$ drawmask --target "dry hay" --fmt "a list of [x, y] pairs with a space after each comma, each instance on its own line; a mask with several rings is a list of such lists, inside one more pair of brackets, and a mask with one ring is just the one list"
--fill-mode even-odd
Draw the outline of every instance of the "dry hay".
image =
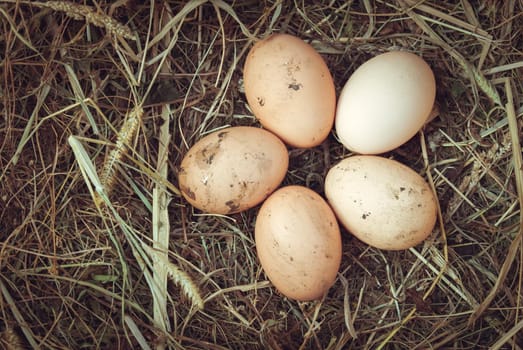
[[[519, 1], [373, 1], [276, 2], [236, 1], [231, 6], [222, 0], [185, 2], [89, 1], [75, 7], [65, 2], [0, 1], [0, 322], [0, 341], [5, 349], [37, 348], [46, 349], [120, 348], [125, 349], [433, 349], [522, 349], [522, 300], [523, 258], [521, 212], [522, 184], [520, 139], [523, 91], [523, 3]], [[431, 64], [437, 77], [437, 116], [421, 133], [405, 145], [387, 154], [419, 171], [433, 186], [440, 202], [440, 220], [431, 238], [416, 248], [399, 252], [374, 250], [344, 233], [343, 261], [338, 280], [323, 301], [300, 303], [282, 297], [268, 283], [256, 259], [252, 232], [256, 209], [228, 217], [203, 215], [186, 204], [176, 189], [176, 168], [189, 146], [209, 131], [229, 125], [258, 125], [247, 107], [241, 84], [243, 58], [254, 41], [273, 32], [290, 32], [312, 43], [324, 56], [333, 73], [338, 91], [352, 72], [367, 59], [386, 50], [405, 49], [418, 53]], [[334, 162], [350, 154], [332, 136], [318, 148], [290, 151], [291, 161], [285, 184], [303, 184], [321, 193], [324, 174]]]

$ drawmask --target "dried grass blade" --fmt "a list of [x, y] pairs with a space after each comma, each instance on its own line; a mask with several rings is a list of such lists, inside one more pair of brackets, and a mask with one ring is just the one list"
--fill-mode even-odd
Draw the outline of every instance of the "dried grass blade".
[[145, 338], [134, 321], [129, 315], [125, 315], [124, 320], [127, 326], [135, 338], [138, 342], [142, 350], [151, 350]]
[[0, 289], [5, 300], [22, 331], [26, 339], [33, 349], [40, 349], [40, 347], [34, 338], [31, 329], [26, 325], [28, 324], [24, 319], [21, 313], [6, 287], [5, 286], [2, 280], [0, 280]]
[[239, 18], [234, 10], [230, 5], [225, 2], [221, 0], [210, 0], [211, 3], [215, 6], [220, 8], [229, 14], [238, 24], [239, 25], [242, 32], [247, 38], [254, 40], [256, 38], [255, 37], [248, 29]]
[[484, 42], [489, 40], [490, 36], [486, 37], [471, 31], [467, 29], [464, 29], [459, 26], [458, 26], [437, 20], [427, 16], [420, 15], [420, 18], [427, 22], [437, 24], [441, 26], [449, 29], [453, 31], [463, 33], [463, 34], [472, 36]]
[[476, 16], [474, 7], [472, 6], [468, 0], [461, 0], [461, 3], [463, 7], [464, 11], [463, 11], [465, 16], [473, 27], [479, 27], [480, 23]]
[[204, 303], [206, 303], [213, 299], [226, 294], [230, 292], [236, 291], [247, 292], [253, 290], [257, 290], [265, 288], [270, 288], [272, 284], [268, 281], [261, 281], [263, 282], [258, 282], [245, 285], [238, 285], [231, 287], [218, 289], [217, 291], [210, 295], [205, 298]]
[[136, 195], [149, 212], [152, 213], [153, 209], [151, 201], [149, 199], [149, 193], [142, 190], [137, 183], [135, 178], [131, 177], [128, 173], [122, 171], [120, 173], [126, 182], [131, 188]]
[[220, 62], [219, 66], [218, 71], [214, 85], [217, 86], [221, 76], [225, 59], [226, 53], [226, 35], [222, 18], [219, 9], [216, 4], [213, 3], [213, 4], [217, 17], [221, 33], [222, 45]]
[[373, 7], [372, 6], [369, 1], [370, 0], [364, 0], [363, 3], [368, 15], [369, 23], [368, 27], [366, 31], [363, 35], [362, 37], [366, 39], [371, 38], [373, 33], [375, 29], [376, 21], [375, 16], [372, 15], [374, 11]]
[[82, 109], [87, 117], [92, 129], [94, 134], [97, 135], [99, 134], [99, 130], [96, 123], [94, 118], [85, 102], [86, 99], [81, 87], [81, 86], [75, 73], [71, 66], [68, 64], [64, 64], [67, 74], [70, 83], [77, 101], [80, 103]]
[[[146, 101], [150, 93], [158, 76], [163, 68], [166, 61], [173, 49], [177, 42], [179, 30], [180, 30], [183, 23], [183, 16], [179, 21], [173, 23], [173, 25], [178, 23], [178, 27], [174, 28], [173, 29], [172, 37], [170, 37], [169, 32], [166, 32], [160, 39], [166, 40], [168, 43], [167, 48], [162, 52], [155, 57], [160, 58], [160, 62], [157, 69], [154, 72], [151, 78], [151, 82], [142, 97], [142, 101]], [[173, 19], [178, 17], [180, 14], [179, 12], [175, 17], [168, 22], [168, 24], [172, 23]], [[150, 50], [150, 42], [146, 49], [146, 50]], [[156, 34], [155, 38], [159, 36]], [[185, 9], [188, 5], [183, 8]]]
[[[167, 190], [164, 184], [167, 180], [168, 172], [168, 165], [169, 147], [171, 136], [169, 128], [170, 111], [169, 104], [164, 104], [161, 110], [161, 121], [157, 161], [156, 168], [156, 172], [163, 182], [156, 181], [153, 189], [152, 218], [152, 231], [153, 247], [157, 253], [162, 255], [162, 258], [168, 261], [168, 255], [170, 224], [168, 212], [168, 204], [169, 200]], [[158, 260], [153, 260], [153, 279], [159, 292], [153, 294], [153, 315], [155, 320], [160, 326], [163, 331], [170, 332], [170, 324], [168, 315], [165, 311], [167, 308], [167, 298], [168, 294], [167, 289], [168, 275], [167, 271]], [[179, 28], [180, 27], [176, 27], [173, 33], [167, 32], [163, 38], [163, 45], [168, 48], [167, 52], [171, 51], [177, 41]], [[164, 59], [168, 56], [163, 56], [155, 73], [155, 78], [160, 71], [166, 74], [172, 74], [171, 66], [169, 61]], [[165, 18], [163, 15], [161, 21], [162, 26], [172, 18], [169, 14]], [[157, 349], [163, 348], [158, 346]]]
[[17, 25], [4, 9], [0, 6], [0, 13], [5, 17], [9, 24], [11, 33], [14, 33], [17, 38], [30, 49], [36, 53], [41, 57], [41, 53], [35, 48], [34, 47], [31, 42], [22, 35], [17, 31]]
[[344, 291], [344, 298], [343, 302], [344, 308], [344, 321], [346, 326], [349, 333], [353, 339], [357, 339], [358, 336], [354, 326], [354, 318], [352, 315], [350, 307], [349, 292], [348, 288], [349, 288], [347, 279], [340, 273], [338, 276], [342, 284]]
[[503, 72], [507, 71], [520, 69], [523, 68], [523, 61], [519, 61], [511, 63], [502, 65], [501, 65], [487, 69], [486, 69], [482, 72], [486, 75], [489, 75]]
[[504, 344], [510, 341], [510, 338], [518, 334], [523, 328], [523, 320], [521, 320], [513, 327], [509, 330], [505, 332], [505, 334], [494, 343], [489, 349], [492, 350], [497, 350], [502, 348]]
[[[42, 118], [37, 125], [33, 128], [32, 129], [30, 135], [26, 138], [30, 139], [43, 124], [49, 119], [59, 115], [79, 106], [81, 104], [78, 102], [71, 105], [70, 105]], [[13, 161], [12, 157], [8, 162], [3, 168], [1, 173], [0, 174], [0, 182], [2, 181], [8, 172]], [[89, 102], [91, 100], [87, 99], [86, 98], [85, 102]]]
[[[106, 207], [112, 214], [119, 228], [121, 229], [131, 248], [132, 253], [138, 263], [146, 281], [154, 295], [158, 291], [154, 283], [150, 270], [152, 268], [152, 264], [146, 253], [142, 247], [143, 243], [136, 232], [133, 227], [128, 224], [120, 215], [109, 200], [107, 196], [101, 197], [104, 200]], [[115, 234], [111, 234], [111, 239], [118, 250], [123, 270], [124, 290], [126, 285], [130, 285], [127, 279], [129, 275], [129, 268], [126, 263], [126, 259], [121, 245], [114, 235]], [[113, 231], [107, 230], [111, 233]]]
[[[486, 31], [480, 28], [475, 24], [471, 24], [455, 17], [449, 14], [436, 9], [428, 5], [420, 4], [416, 4], [416, 0], [405, 0], [409, 5], [414, 6], [418, 10], [439, 18], [458, 27], [459, 28], [454, 27], [455, 31], [460, 31], [469, 35], [477, 37], [483, 40], [487, 40], [488, 41], [492, 40], [492, 36]], [[448, 26], [440, 21], [440, 24]], [[465, 10], [467, 8], [464, 3]], [[429, 17], [423, 17], [426, 19]], [[461, 28], [465, 30], [459, 29]]]
[[428, 288], [423, 297], [425, 300], [431, 294], [436, 286], [440, 281], [443, 275], [447, 271], [448, 261], [448, 248], [447, 235], [445, 227], [443, 223], [443, 217], [439, 199], [437, 197], [437, 192], [433, 177], [430, 171], [430, 164], [427, 151], [427, 147], [424, 133], [420, 131], [422, 154], [426, 170], [426, 175], [432, 191], [436, 199], [437, 215], [441, 236], [443, 244], [443, 258], [444, 262], [442, 265], [438, 274], [429, 288]]
[[[153, 209], [152, 213], [153, 237], [153, 247], [158, 250], [158, 254], [162, 254], [164, 259], [168, 259], [167, 254], [169, 226], [169, 219], [165, 220], [166, 204], [165, 192], [163, 192], [156, 186], [153, 190]], [[153, 259], [153, 279], [158, 290], [158, 293], [153, 293], [153, 316], [158, 325], [165, 331], [169, 331], [170, 329], [168, 317], [165, 311], [167, 307], [167, 272], [160, 261]], [[165, 233], [167, 233], [167, 243], [164, 241]]]
[[[439, 269], [432, 263], [428, 260], [414, 248], [409, 248], [409, 251], [412, 253], [426, 266], [435, 274], [439, 277], [438, 278], [463, 300], [467, 302], [470, 305], [475, 305], [476, 303], [470, 293], [466, 290], [461, 290], [458, 285], [451, 280], [452, 278], [447, 277], [449, 268], [447, 265], [445, 272], [448, 272], [445, 274], [441, 274], [441, 272], [445, 266], [440, 266], [444, 264], [438, 263], [438, 259], [434, 259], [436, 264], [439, 265]], [[438, 256], [439, 252], [438, 250], [434, 250], [434, 256]], [[445, 261], [441, 258], [441, 262]]]
[[132, 157], [127, 157], [127, 161], [134, 164], [139, 170], [152, 179], [162, 184], [173, 193], [178, 196], [182, 195], [180, 191], [174, 184], [167, 180], [163, 178], [155, 171], [147, 166], [146, 162], [140, 159], [135, 159]]
[[128, 225], [121, 218], [112, 205], [107, 195], [104, 187], [99, 178], [92, 162], [83, 146], [74, 135], [68, 137], [68, 143], [70, 144], [83, 177], [86, 184], [95, 204], [103, 220], [110, 238], [118, 252], [119, 259], [122, 265], [122, 273], [124, 286], [128, 283], [127, 279], [129, 270], [126, 262], [122, 248], [105, 219], [104, 214], [105, 213], [100, 206], [101, 202], [105, 204], [106, 208], [110, 209], [118, 221], [127, 238], [130, 240], [133, 238], [129, 232]]
[[163, 26], [161, 31], [147, 44], [146, 50], [150, 50], [153, 46], [159, 42], [180, 22], [191, 12], [199, 7], [203, 4], [207, 2], [207, 0], [199, 0], [195, 1], [191, 1], [187, 2], [185, 6], [167, 23]]
[[136, 79], [134, 74], [133, 74], [131, 66], [128, 61], [127, 56], [122, 53], [120, 47], [121, 46], [116, 45], [116, 52], [124, 69], [126, 73], [125, 75], [126, 79], [128, 82], [130, 87], [133, 88], [140, 85], [138, 80]]
[[[72, 135], [68, 137], [68, 142], [74, 154], [86, 184], [94, 199], [95, 197], [95, 191], [100, 195], [106, 194], [104, 188], [100, 180], [93, 164], [90, 158], [85, 149], [78, 139]], [[94, 192], [92, 186], [94, 184]]]
[[47, 84], [43, 84], [37, 96], [36, 104], [26, 125], [22, 136], [14, 155], [11, 159], [13, 165], [16, 165], [23, 149], [26, 143], [29, 141], [31, 133], [31, 129], [34, 123], [35, 119], [39, 112], [50, 90], [51, 86]]
[[[105, 208], [111, 212], [118, 226], [122, 231], [129, 244], [133, 255], [136, 260], [146, 282], [149, 287], [154, 298], [160, 292], [151, 273], [154, 261], [152, 259], [145, 248], [147, 247], [138, 235], [132, 226], [131, 226], [122, 218], [106, 196], [102, 197], [105, 203]], [[128, 279], [130, 271], [125, 258], [122, 247], [119, 242], [112, 233], [110, 239], [117, 248], [122, 267], [123, 288], [124, 292], [130, 284]], [[122, 304], [122, 318], [124, 318], [125, 304], [132, 302], [121, 296]], [[153, 322], [153, 318], [147, 315], [151, 322]], [[165, 337], [170, 333], [164, 333]]]
[[[505, 83], [505, 87], [507, 98], [507, 103], [505, 107], [508, 119], [509, 131], [511, 139], [514, 171], [519, 201], [520, 212], [519, 231], [509, 247], [505, 260], [499, 272], [498, 277], [494, 286], [488, 295], [478, 306], [469, 318], [468, 325], [472, 326], [475, 322], [490, 305], [504, 282], [517, 254], [518, 250], [521, 249], [523, 230], [523, 175], [521, 147], [519, 140], [519, 131], [514, 104], [510, 78], [506, 78]], [[520, 276], [520, 285], [521, 283], [521, 274]]]
[[[509, 125], [510, 137], [512, 148], [514, 172], [519, 202], [519, 223], [520, 225], [518, 235], [520, 243], [520, 255], [523, 255], [523, 242], [522, 238], [523, 234], [523, 159], [520, 141], [520, 130], [517, 119], [514, 102], [514, 98], [512, 88], [512, 79], [508, 78], [505, 81], [505, 87], [507, 99], [507, 103], [505, 107], [507, 114]], [[515, 319], [519, 319], [519, 312], [521, 304], [521, 298], [523, 278], [523, 261], [520, 261], [520, 265], [518, 270], [519, 274], [519, 278], [517, 290], [517, 306]]]
[[[169, 237], [170, 225], [168, 211], [168, 195], [165, 186], [160, 183], [156, 183], [153, 192], [153, 244], [154, 248], [158, 249], [158, 254], [163, 254], [163, 258], [168, 260], [168, 255], [167, 251], [169, 244]], [[156, 321], [163, 325], [164, 330], [168, 331], [170, 330], [168, 319], [164, 311], [167, 305], [167, 270], [159, 266], [157, 266], [162, 263], [153, 259], [153, 277], [160, 289], [160, 299], [153, 297], [154, 315]], [[167, 163], [169, 151], [169, 145], [171, 136], [169, 129], [169, 117], [170, 113], [169, 106], [165, 105], [162, 109], [161, 115], [164, 122], [160, 128], [160, 138], [157, 165], [157, 171], [160, 176], [167, 181], [168, 169]]]
[[280, 17], [282, 10], [282, 2], [280, 1], [276, 3], [274, 8], [274, 12], [271, 18], [271, 20], [268, 26], [270, 32], [272, 29], [275, 25]]
[[412, 319], [413, 319], [416, 312], [416, 307], [414, 307], [406, 316], [403, 320], [401, 320], [400, 324], [390, 332], [387, 336], [379, 345], [376, 349], [376, 350], [380, 350], [386, 347], [387, 345], [398, 332]]
[[[135, 301], [126, 299], [121, 295], [115, 292], [105, 288], [96, 283], [94, 283], [63, 275], [49, 274], [43, 274], [40, 272], [38, 272], [38, 276], [45, 277], [54, 282], [59, 281], [67, 282], [72, 284], [81, 286], [85, 289], [90, 289], [109, 299], [113, 299], [119, 302], [126, 303], [126, 306], [143, 316], [146, 321], [153, 321], [149, 315], [145, 309]], [[27, 270], [22, 272], [25, 276], [29, 276], [36, 277], [37, 273], [33, 270], [27, 271]]]

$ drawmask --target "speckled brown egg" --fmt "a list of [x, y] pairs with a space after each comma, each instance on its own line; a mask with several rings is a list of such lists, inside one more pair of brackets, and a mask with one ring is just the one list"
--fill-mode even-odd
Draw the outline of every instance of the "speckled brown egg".
[[410, 248], [420, 243], [430, 235], [436, 222], [437, 205], [436, 198], [427, 182], [415, 171], [397, 161], [377, 156], [353, 156], [344, 159], [329, 170], [325, 180], [325, 192], [327, 199], [340, 221], [347, 230], [362, 241], [377, 248], [388, 250], [398, 250]]
[[305, 187], [299, 186], [287, 186], [279, 189], [267, 198], [261, 207], [257, 216], [255, 228], [255, 239], [257, 253], [262, 267], [270, 281], [281, 293], [290, 298], [301, 301], [314, 300], [322, 297], [334, 283], [341, 262], [341, 239], [339, 227], [333, 212], [325, 200], [317, 193]]
[[288, 167], [288, 153], [285, 145], [280, 139], [268, 131], [259, 128], [239, 126], [219, 130], [205, 136], [190, 148], [180, 164], [178, 177], [180, 190], [185, 199], [195, 207], [207, 213], [220, 214], [230, 214], [240, 212], [253, 207], [260, 203], [279, 186], [285, 175]]
[[244, 67], [244, 84], [247, 101], [255, 116], [264, 127], [278, 135], [285, 142], [290, 145], [303, 148], [316, 146], [323, 142], [333, 127], [336, 104], [335, 88], [331, 74], [322, 56], [310, 45], [298, 37], [286, 34], [274, 34], [260, 41], [253, 46], [248, 54]]

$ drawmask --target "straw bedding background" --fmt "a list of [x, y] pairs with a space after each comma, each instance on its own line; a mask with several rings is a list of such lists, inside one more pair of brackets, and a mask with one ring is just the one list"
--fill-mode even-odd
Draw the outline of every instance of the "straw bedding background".
[[[515, 0], [497, 1], [263, 1], [112, 1], [45, 2], [0, 0], [0, 342], [5, 349], [429, 349], [522, 349], [523, 278], [521, 128], [523, 89], [523, 2]], [[310, 42], [325, 58], [339, 91], [355, 68], [378, 53], [400, 49], [420, 54], [433, 67], [437, 80], [437, 104], [432, 122], [404, 146], [385, 155], [411, 166], [427, 179], [437, 194], [441, 213], [433, 235], [423, 244], [407, 251], [387, 252], [371, 248], [343, 232], [343, 262], [336, 282], [323, 301], [300, 303], [282, 297], [268, 282], [256, 258], [253, 236], [256, 209], [228, 217], [205, 215], [194, 210], [178, 195], [176, 169], [187, 149], [206, 133], [230, 125], [259, 125], [250, 112], [242, 89], [242, 66], [247, 52], [256, 40], [274, 32], [287, 32]], [[306, 150], [290, 149], [290, 168], [284, 183], [306, 185], [322, 194], [324, 175], [331, 165], [350, 154], [332, 136], [321, 146]]]

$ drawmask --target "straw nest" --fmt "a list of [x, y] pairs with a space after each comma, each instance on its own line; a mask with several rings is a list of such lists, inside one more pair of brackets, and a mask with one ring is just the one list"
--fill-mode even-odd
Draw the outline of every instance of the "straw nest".
[[[519, 1], [306, 1], [108, 1], [48, 2], [0, 0], [0, 341], [5, 349], [165, 349], [522, 349], [523, 304], [522, 177], [520, 141], [523, 92], [523, 3]], [[374, 55], [399, 48], [417, 53], [431, 65], [437, 78], [437, 101], [435, 117], [413, 140], [384, 156], [399, 160], [422, 174], [436, 191], [441, 212], [433, 235], [423, 244], [407, 251], [388, 252], [368, 247], [344, 231], [342, 264], [335, 284], [321, 301], [301, 303], [284, 298], [269, 283], [256, 258], [252, 228], [257, 208], [232, 216], [203, 215], [186, 204], [177, 191], [176, 168], [190, 145], [212, 130], [229, 125], [259, 125], [249, 111], [242, 89], [242, 64], [252, 43], [274, 32], [287, 32], [308, 41], [322, 54], [332, 72], [338, 92], [355, 68]], [[322, 194], [322, 182], [329, 165], [350, 154], [332, 136], [321, 146], [307, 150], [290, 149], [290, 168], [284, 183], [306, 185]]]

